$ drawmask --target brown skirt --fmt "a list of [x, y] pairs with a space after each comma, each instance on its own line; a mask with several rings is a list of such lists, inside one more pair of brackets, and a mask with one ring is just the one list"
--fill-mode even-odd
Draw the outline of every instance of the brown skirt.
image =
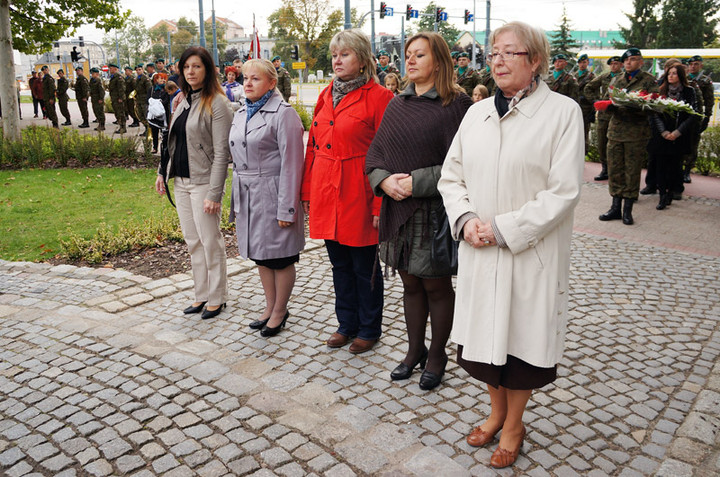
[[500, 365], [469, 361], [462, 358], [463, 345], [458, 345], [457, 363], [474, 378], [483, 382], [495, 388], [502, 387], [513, 390], [523, 390], [538, 389], [553, 382], [557, 377], [557, 365], [549, 368], [537, 367], [511, 355], [507, 356], [506, 364]]

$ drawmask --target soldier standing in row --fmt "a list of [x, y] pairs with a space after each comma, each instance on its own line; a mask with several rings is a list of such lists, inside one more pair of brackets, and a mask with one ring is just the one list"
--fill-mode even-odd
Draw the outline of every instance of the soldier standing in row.
[[83, 67], [76, 67], [76, 78], [74, 86], [76, 100], [81, 113], [82, 120], [82, 124], [78, 125], [78, 128], [89, 128], [89, 123], [88, 106], [87, 101], [90, 94], [88, 79], [84, 75]]
[[476, 85], [480, 83], [480, 77], [476, 70], [471, 66], [469, 64], [469, 56], [467, 52], [462, 52], [457, 55], [458, 64], [457, 73], [457, 84], [463, 88], [468, 96], [472, 97], [473, 91]]
[[[277, 72], [278, 77], [277, 88], [280, 92], [286, 102], [290, 102], [289, 101], [291, 94], [291, 78], [289, 73], [286, 69], [281, 66], [281, 60], [280, 56], [276, 56], [272, 58], [272, 62]], [[242, 76], [240, 70], [238, 70], [238, 75]]]
[[595, 74], [588, 70], [589, 59], [587, 54], [583, 54], [578, 59], [577, 65], [578, 69], [575, 75], [575, 79], [578, 84], [579, 98], [579, 104], [581, 108], [583, 117], [585, 142], [585, 153], [587, 156], [588, 150], [589, 130], [591, 125], [595, 120], [595, 111], [593, 103], [584, 95], [584, 89], [587, 84], [595, 78]]
[[705, 131], [709, 125], [709, 121], [712, 116], [715, 101], [714, 96], [714, 90], [711, 78], [703, 73], [703, 60], [701, 56], [695, 55], [689, 59], [689, 71], [688, 80], [695, 83], [699, 89], [701, 94], [704, 112], [704, 117], [701, 121], [700, 126], [697, 132], [691, 140], [692, 152], [685, 157], [683, 183], [691, 183], [690, 173], [696, 163], [701, 133]]
[[134, 77], [132, 68], [129, 66], [125, 66], [124, 70], [125, 74], [124, 80], [125, 84], [125, 108], [127, 116], [131, 117], [134, 121], [128, 127], [139, 127], [139, 124], [135, 109], [135, 99], [134, 101], [135, 94], [136, 82]]
[[135, 106], [138, 119], [145, 127], [144, 131], [138, 135], [147, 135], [149, 125], [147, 121], [148, 105], [148, 101], [150, 97], [152, 89], [152, 84], [149, 79], [144, 73], [142, 64], [138, 64], [136, 67], [137, 79], [136, 77], [135, 88], [136, 93], [135, 98]]
[[147, 63], [146, 68], [147, 74], [147, 76], [151, 81], [156, 71], [155, 68], [155, 64], [151, 62], [152, 63]]
[[377, 69], [377, 73], [379, 80], [379, 84], [384, 87], [385, 81], [385, 77], [390, 73], [394, 73], [400, 77], [400, 73], [394, 64], [390, 63], [390, 56], [386, 50], [380, 50], [377, 54], [378, 62]]
[[53, 127], [58, 129], [58, 120], [55, 108], [56, 94], [56, 87], [55, 80], [49, 72], [49, 67], [46, 65], [41, 68], [43, 75], [42, 84], [43, 98], [45, 105], [45, 112]]
[[161, 58], [157, 58], [155, 63], [154, 65], [157, 73], [163, 73], [167, 75], [168, 76], [170, 76], [170, 72], [166, 69], [165, 64], [165, 60]]
[[564, 71], [567, 65], [567, 56], [561, 53], [555, 55], [552, 59], [554, 70], [546, 80], [546, 82], [552, 91], [569, 97], [573, 99], [577, 102], [579, 101], [579, 91], [578, 84], [574, 77], [568, 72]]
[[480, 84], [484, 85], [487, 89], [490, 95], [490, 96], [494, 96], [496, 92], [497, 88], [493, 77], [490, 68], [489, 61], [479, 74], [480, 78]]
[[[638, 198], [642, 164], [646, 156], [646, 148], [651, 135], [648, 113], [642, 110], [613, 105], [608, 108], [611, 116], [608, 131], [608, 156], [609, 192], [612, 197], [612, 204], [610, 209], [598, 218], [602, 221], [622, 219], [624, 225], [633, 225], [632, 209], [634, 201]], [[644, 61], [640, 49], [632, 47], [628, 49], [622, 56], [625, 74], [616, 76], [609, 86], [631, 92], [644, 91], [648, 93], [658, 93], [657, 83], [652, 75], [641, 70]]]
[[68, 97], [67, 91], [70, 85], [62, 68], [57, 71], [58, 77], [56, 95], [60, 111], [65, 120], [62, 124], [64, 126], [70, 126], [72, 125], [70, 117], [70, 113], [68, 107], [69, 95]]
[[118, 126], [115, 132], [121, 134], [126, 133], [125, 98], [125, 83], [119, 72], [119, 69], [117, 65], [112, 63], [108, 65], [111, 76], [109, 84], [109, 90], [111, 102]]
[[[584, 87], [583, 92], [586, 99], [592, 103], [596, 101], [605, 100], [609, 100], [609, 84], [616, 76], [622, 73], [622, 68], [623, 64], [620, 56], [615, 56], [608, 59], [607, 63], [610, 67], [610, 70], [597, 76]], [[597, 111], [596, 129], [597, 143], [599, 156], [602, 168], [600, 173], [593, 180], [600, 181], [608, 180], [607, 153], [607, 135], [610, 118], [610, 113], [606, 111]]]
[[93, 111], [98, 125], [94, 130], [101, 131], [105, 131], [105, 119], [104, 106], [105, 92], [98, 68], [94, 67], [90, 69], [91, 74], [91, 78], [89, 82], [89, 88]]

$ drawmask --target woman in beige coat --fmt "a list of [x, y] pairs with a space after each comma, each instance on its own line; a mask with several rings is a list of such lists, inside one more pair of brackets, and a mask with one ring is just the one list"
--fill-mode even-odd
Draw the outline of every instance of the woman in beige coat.
[[491, 401], [491, 415], [466, 439], [471, 446], [490, 444], [498, 430], [503, 430], [498, 447], [489, 463], [496, 468], [511, 466], [518, 456], [525, 434], [522, 415], [532, 390], [552, 382], [556, 376], [556, 366], [563, 352], [567, 315], [568, 281], [573, 210], [579, 198], [584, 156], [583, 124], [580, 108], [573, 100], [551, 92], [539, 76], [547, 70], [549, 47], [544, 32], [522, 23], [512, 22], [493, 32], [490, 41], [493, 49], [489, 59], [498, 89], [497, 94], [472, 106], [464, 118], [446, 158], [438, 185], [455, 238], [460, 239], [458, 280], [453, 329], [451, 339], [459, 345], [458, 362], [470, 375], [487, 383]]
[[184, 310], [186, 314], [202, 312], [202, 319], [216, 317], [225, 306], [227, 291], [226, 253], [223, 235], [220, 230], [221, 203], [224, 191], [230, 157], [228, 138], [232, 120], [232, 111], [228, 101], [215, 77], [213, 61], [207, 50], [201, 47], [192, 47], [185, 50], [179, 61], [179, 82], [185, 97], [174, 112], [169, 129], [168, 148], [169, 159], [164, 169], [162, 163], [155, 183], [158, 194], [165, 194], [167, 178], [174, 177], [175, 198], [182, 231], [190, 253], [194, 282], [195, 302]]

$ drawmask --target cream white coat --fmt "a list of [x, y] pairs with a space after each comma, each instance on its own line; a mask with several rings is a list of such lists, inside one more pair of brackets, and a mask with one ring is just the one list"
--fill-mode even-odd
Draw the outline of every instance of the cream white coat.
[[460, 240], [456, 300], [451, 340], [464, 346], [463, 359], [503, 366], [508, 353], [538, 367], [551, 367], [559, 361], [563, 353], [567, 319], [569, 263], [574, 208], [579, 200], [584, 158], [584, 137], [581, 110], [575, 101], [550, 91], [543, 81], [538, 88], [501, 119], [498, 114], [492, 97], [473, 105], [464, 118], [446, 157], [438, 185], [455, 238], [461, 239], [457, 221], [466, 213], [473, 212], [484, 222], [490, 222], [493, 218], [508, 247], [491, 246], [474, 249], [466, 241]]

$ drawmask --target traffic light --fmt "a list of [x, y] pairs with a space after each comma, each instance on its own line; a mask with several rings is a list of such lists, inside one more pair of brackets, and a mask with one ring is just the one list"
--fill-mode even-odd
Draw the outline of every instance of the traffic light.
[[440, 23], [442, 21], [442, 17], [443, 9], [441, 8], [436, 8], [436, 23]]
[[291, 58], [296, 61], [299, 60], [299, 49], [298, 45], [293, 45], [291, 49]]
[[467, 9], [465, 9], [464, 18], [464, 22], [465, 24], [469, 23], [471, 15], [469, 10]]
[[382, 19], [385, 17], [386, 11], [386, 2], [380, 2], [380, 9], [379, 18]]
[[412, 6], [409, 4], [407, 4], [406, 11], [406, 20], [411, 20], [412, 16]]
[[59, 41], [58, 43], [57, 41], [53, 43], [53, 45], [55, 48], [59, 48]]
[[74, 63], [79, 61], [79, 52], [76, 51], [74, 46], [73, 49], [70, 53], [72, 62]]
[[79, 45], [81, 48], [85, 46], [84, 39], [84, 37], [83, 36], [79, 36]]

